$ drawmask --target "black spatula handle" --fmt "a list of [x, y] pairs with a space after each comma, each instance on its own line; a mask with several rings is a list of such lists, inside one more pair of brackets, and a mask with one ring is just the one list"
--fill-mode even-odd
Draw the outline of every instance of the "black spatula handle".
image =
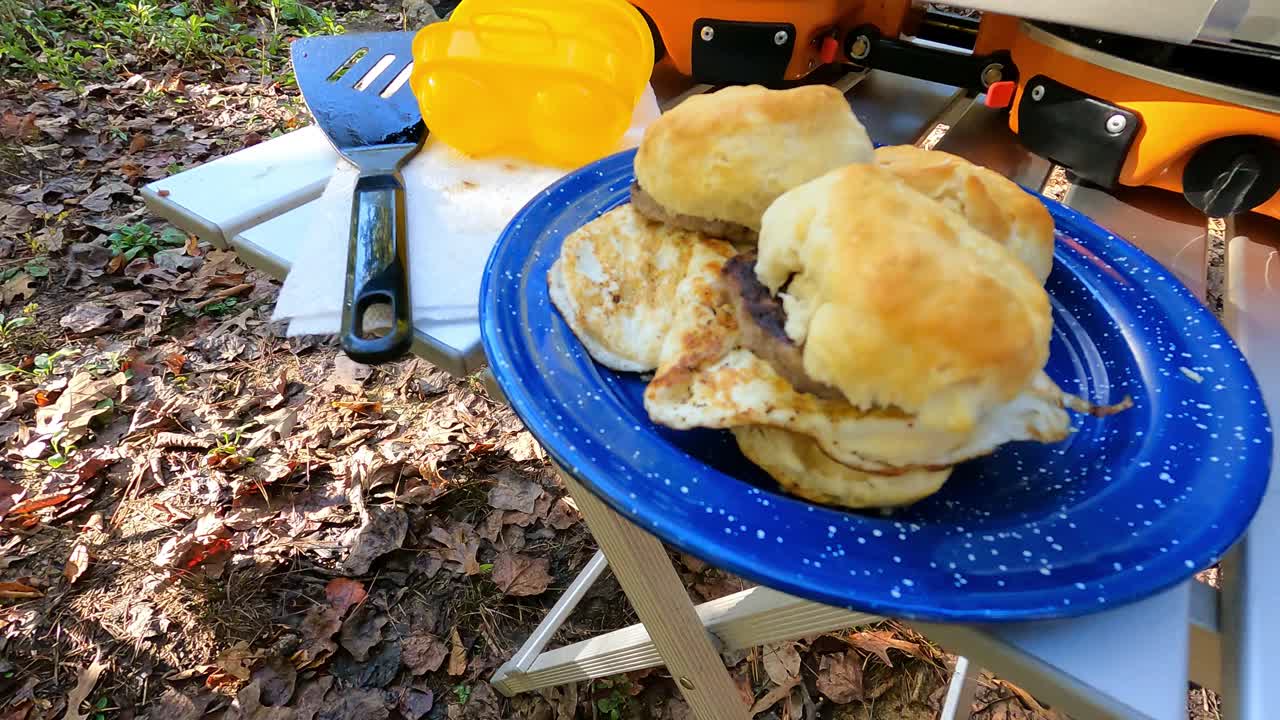
[[[407, 229], [404, 185], [401, 176], [397, 173], [363, 174], [358, 178], [354, 192], [344, 309], [341, 331], [341, 344], [348, 357], [365, 364], [382, 363], [399, 358], [409, 349], [412, 338], [412, 315], [407, 272]], [[365, 337], [363, 323], [367, 309], [378, 305], [390, 305], [392, 326], [387, 333], [378, 337]]]

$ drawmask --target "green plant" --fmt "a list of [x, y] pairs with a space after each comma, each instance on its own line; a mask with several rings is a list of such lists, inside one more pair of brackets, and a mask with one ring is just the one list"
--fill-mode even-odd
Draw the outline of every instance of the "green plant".
[[182, 247], [186, 241], [186, 236], [182, 231], [169, 227], [158, 233], [150, 226], [143, 222], [122, 226], [110, 234], [108, 238], [113, 255], [123, 255], [129, 262], [140, 256], [149, 257], [166, 247]]
[[15, 331], [21, 328], [34, 324], [35, 320], [34, 314], [38, 308], [38, 305], [31, 303], [24, 307], [19, 315], [8, 317], [2, 312], [0, 312], [0, 343], [7, 344], [11, 339]]
[[610, 689], [610, 694], [606, 697], [597, 699], [595, 705], [601, 716], [610, 720], [620, 720], [630, 708], [632, 700], [630, 695], [622, 691], [620, 686], [606, 679], [597, 682], [604, 687]]
[[56, 370], [58, 361], [63, 358], [76, 355], [80, 351], [63, 348], [51, 354], [43, 353], [37, 355], [33, 358], [31, 371], [8, 363], [0, 363], [0, 378], [16, 373], [24, 374], [32, 377], [37, 380], [42, 381], [53, 375]]
[[241, 452], [240, 445], [241, 433], [237, 431], [233, 433], [222, 433], [218, 443], [206, 453], [210, 458], [216, 460], [219, 465], [226, 463], [233, 466], [256, 462], [254, 458]]
[[229, 297], [222, 300], [210, 303], [202, 308], [201, 312], [212, 317], [221, 317], [228, 314], [237, 306], [238, 302], [237, 298], [233, 297]]
[[472, 691], [471, 687], [462, 682], [452, 688], [452, 690], [459, 704], [465, 704], [469, 701]]
[[65, 433], [53, 436], [50, 440], [50, 448], [53, 452], [51, 455], [44, 459], [44, 463], [51, 469], [58, 469], [67, 463], [76, 450], [76, 446], [72, 443], [62, 444], [65, 437]]

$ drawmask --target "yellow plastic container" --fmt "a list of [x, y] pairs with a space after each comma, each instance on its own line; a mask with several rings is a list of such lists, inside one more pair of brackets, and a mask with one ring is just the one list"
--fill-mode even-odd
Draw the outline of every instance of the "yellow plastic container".
[[650, 31], [641, 14], [625, 0], [463, 0], [448, 21], [427, 26], [416, 35], [413, 46], [414, 66], [410, 81], [430, 133], [472, 157], [504, 155], [560, 167], [576, 167], [615, 151], [651, 74], [654, 51]]

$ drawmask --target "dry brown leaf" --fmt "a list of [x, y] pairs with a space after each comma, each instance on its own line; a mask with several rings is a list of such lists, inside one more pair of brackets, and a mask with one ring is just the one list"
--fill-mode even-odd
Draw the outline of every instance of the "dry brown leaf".
[[81, 577], [88, 567], [89, 561], [89, 554], [87, 546], [83, 544], [76, 544], [64, 566], [63, 575], [69, 584], [73, 584]]
[[167, 540], [153, 560], [154, 565], [180, 571], [192, 571], [199, 569], [207, 576], [213, 578], [220, 576], [231, 547], [229, 530], [221, 519], [216, 516], [216, 511], [211, 511], [189, 525], [177, 535]]
[[545, 519], [547, 525], [557, 530], [566, 530], [576, 524], [581, 518], [581, 514], [569, 498], [560, 498], [555, 501]]
[[341, 614], [329, 606], [317, 606], [310, 609], [299, 627], [302, 636], [300, 646], [291, 659], [297, 668], [304, 669], [321, 663], [337, 650], [337, 644], [332, 639], [334, 634], [338, 632], [342, 623]]
[[17, 275], [0, 285], [0, 306], [10, 305], [19, 300], [28, 300], [35, 294], [34, 281], [26, 272], [19, 272]]
[[376, 507], [367, 511], [362, 525], [349, 533], [345, 542], [350, 548], [349, 554], [343, 565], [343, 571], [355, 575], [362, 575], [368, 572], [373, 561], [385, 554], [401, 547], [406, 537], [408, 526], [408, 517], [404, 510], [398, 507]]
[[31, 499], [13, 506], [10, 511], [10, 514], [17, 515], [29, 514], [67, 502], [75, 494], [70, 492], [61, 492], [55, 494], [47, 495]]
[[795, 642], [785, 642], [763, 647], [762, 661], [765, 672], [773, 683], [780, 686], [791, 686], [799, 679], [800, 673], [801, 659]]
[[887, 652], [891, 647], [912, 656], [922, 657], [921, 650], [918, 644], [896, 638], [891, 630], [868, 630], [855, 632], [848, 636], [847, 641], [856, 647], [877, 656], [887, 665], [892, 667], [892, 663]]
[[15, 581], [5, 581], [0, 583], [0, 599], [29, 599], [42, 597], [43, 593], [39, 590], [29, 585]]
[[1014, 684], [1000, 679], [996, 679], [995, 683], [1013, 693], [1027, 709], [1040, 715], [1044, 715], [1050, 712], [1025, 690]]
[[848, 651], [842, 654], [822, 656], [817, 674], [816, 686], [818, 691], [836, 703], [843, 704], [862, 699], [863, 695], [861, 659], [855, 651]]
[[292, 720], [312, 720], [325, 706], [325, 696], [335, 680], [331, 675], [322, 675], [311, 682], [302, 686], [296, 693], [297, 699], [293, 707], [294, 715]]
[[339, 635], [340, 645], [348, 651], [357, 662], [366, 662], [369, 657], [369, 650], [382, 641], [382, 627], [389, 622], [389, 618], [366, 605], [356, 609], [343, 623]]
[[127, 614], [129, 619], [125, 632], [128, 637], [140, 640], [149, 638], [160, 634], [168, 628], [168, 620], [162, 616], [157, 617], [154, 606], [148, 603], [140, 603], [130, 607]]
[[252, 671], [251, 682], [261, 687], [260, 701], [263, 705], [271, 707], [286, 706], [294, 694], [297, 678], [297, 671], [287, 659], [277, 656], [273, 656], [268, 658], [258, 667]]
[[549, 574], [549, 560], [511, 552], [502, 552], [495, 559], [493, 569], [493, 581], [503, 593], [517, 597], [538, 595], [545, 591], [553, 578]]
[[771, 708], [781, 700], [789, 697], [791, 690], [795, 687], [795, 683], [785, 686], [775, 686], [769, 690], [766, 694], [754, 702], [750, 708], [750, 714], [754, 716]]
[[432, 634], [423, 632], [415, 632], [403, 641], [401, 649], [401, 660], [414, 676], [436, 671], [440, 668], [449, 652], [444, 642]]
[[527, 514], [533, 514], [537, 500], [544, 491], [538, 484], [519, 477], [509, 471], [504, 471], [498, 474], [496, 483], [488, 495], [488, 502], [494, 509], [509, 510]]
[[151, 708], [151, 715], [158, 720], [162, 718], [166, 720], [199, 720], [205, 713], [205, 709], [214, 697], [207, 693], [201, 693], [193, 697], [170, 686]]
[[43, 436], [50, 436], [61, 431], [66, 433], [66, 442], [73, 442], [83, 435], [95, 417], [112, 411], [111, 404], [105, 402], [118, 400], [119, 388], [128, 382], [125, 373], [118, 373], [101, 379], [90, 372], [82, 371], [72, 376], [63, 392], [51, 406], [37, 408], [35, 413], [36, 431]]
[[76, 305], [66, 314], [59, 319], [60, 326], [77, 335], [92, 335], [109, 329], [112, 323], [120, 314], [116, 308], [105, 307], [94, 303], [81, 303]]
[[419, 720], [432, 710], [434, 704], [434, 694], [429, 688], [425, 692], [412, 689], [404, 689], [400, 696], [397, 707], [405, 720]]
[[433, 526], [429, 534], [429, 538], [445, 547], [435, 552], [442, 561], [450, 564], [455, 571], [464, 573], [469, 576], [477, 573], [481, 570], [476, 557], [479, 548], [480, 540], [474, 528], [466, 523], [458, 522], [450, 525], [447, 530], [440, 526]]
[[62, 720], [80, 720], [84, 717], [79, 712], [80, 705], [88, 698], [107, 664], [99, 662], [100, 656], [80, 672], [76, 684], [68, 694], [67, 699], [67, 707]]
[[326, 585], [325, 592], [326, 598], [332, 607], [341, 615], [346, 613], [349, 608], [364, 601], [367, 595], [364, 585], [359, 581], [348, 578], [335, 578]]
[[450, 655], [447, 669], [447, 673], [452, 676], [458, 676], [464, 674], [467, 669], [467, 663], [466, 650], [462, 643], [456, 624], [451, 630], [450, 641]]
[[215, 660], [215, 665], [228, 674], [240, 680], [247, 681], [251, 675], [251, 668], [260, 655], [252, 650], [247, 641], [241, 641], [222, 651]]

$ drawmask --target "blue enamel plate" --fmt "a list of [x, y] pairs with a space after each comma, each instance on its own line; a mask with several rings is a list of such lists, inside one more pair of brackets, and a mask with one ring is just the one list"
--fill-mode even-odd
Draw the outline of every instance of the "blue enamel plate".
[[480, 302], [483, 340], [493, 373], [518, 415], [557, 463], [616, 510], [671, 545], [720, 567], [776, 589], [815, 601], [893, 616], [941, 621], [987, 622], [1056, 618], [1098, 611], [1149, 596], [1213, 564], [1243, 532], [1263, 496], [1271, 457], [1271, 428], [1255, 379], [1225, 329], [1177, 280], [1145, 254], [1062, 205], [1046, 200], [1059, 232], [1053, 273], [1047, 284], [1056, 320], [1048, 372], [1065, 390], [1104, 404], [1132, 395], [1134, 408], [1104, 419], [1074, 415], [1075, 432], [1060, 444], [1014, 443], [988, 457], [961, 465], [937, 495], [892, 513], [842, 511], [794, 499], [742, 457], [728, 431], [672, 431], [651, 423], [641, 403], [646, 377], [614, 372], [594, 363], [549, 301], [546, 276], [565, 235], [628, 199], [633, 152], [611, 156], [565, 177], [532, 200], [511, 222], [489, 258]]

